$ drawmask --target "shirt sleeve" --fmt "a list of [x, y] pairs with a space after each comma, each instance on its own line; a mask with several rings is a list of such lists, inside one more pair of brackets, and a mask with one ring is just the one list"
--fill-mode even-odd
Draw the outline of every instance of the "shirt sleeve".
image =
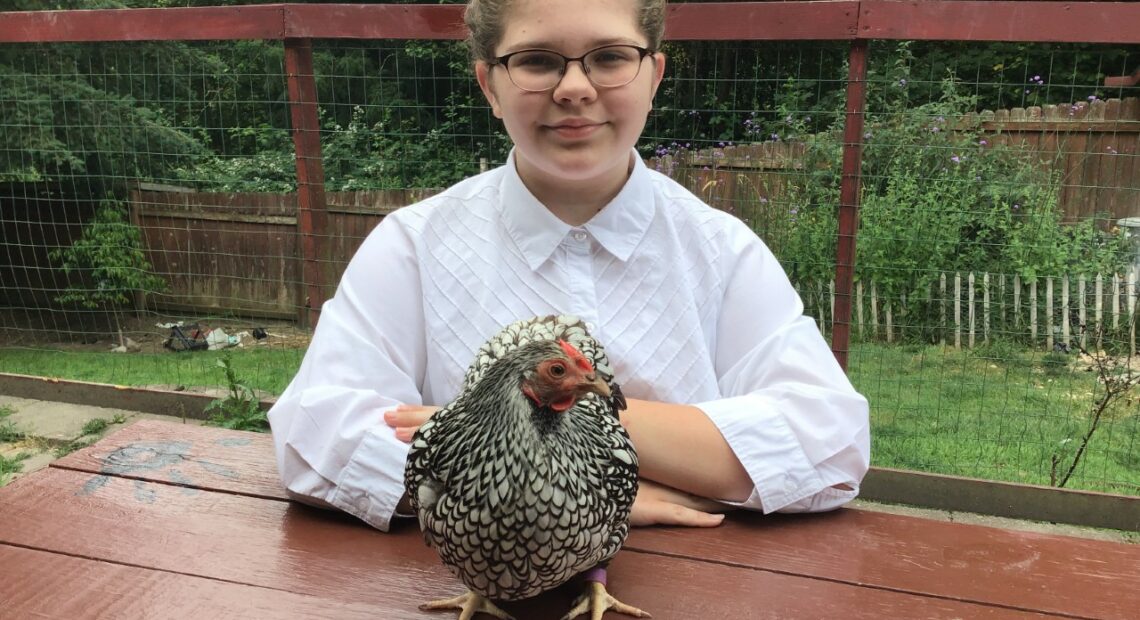
[[[751, 496], [737, 506], [753, 510], [793, 512], [822, 511], [837, 508], [856, 496], [870, 459], [869, 408], [866, 399], [854, 389], [812, 319], [803, 315], [803, 304], [776, 258], [751, 231], [737, 235], [728, 269], [727, 283], [716, 340], [715, 363], [722, 399], [697, 404], [719, 429], [755, 485]], [[851, 490], [834, 488], [843, 484]]]
[[324, 303], [314, 336], [296, 376], [268, 414], [275, 445], [279, 473], [289, 496], [304, 503], [343, 510], [386, 532], [404, 490], [403, 473], [408, 448], [383, 421], [384, 412], [401, 403], [422, 404], [421, 391], [425, 369], [425, 347], [421, 287], [414, 245], [405, 227], [390, 215], [368, 236], [347, 267], [333, 298]]

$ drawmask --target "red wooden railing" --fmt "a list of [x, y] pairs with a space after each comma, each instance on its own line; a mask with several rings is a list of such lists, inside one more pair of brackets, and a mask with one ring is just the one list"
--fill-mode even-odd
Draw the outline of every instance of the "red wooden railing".
[[[846, 112], [832, 347], [837, 358], [846, 367], [849, 339], [858, 207], [868, 41], [878, 39], [905, 40], [987, 41], [1140, 44], [1140, 4], [1121, 2], [1079, 2], [908, 0], [829, 0], [792, 2], [735, 2], [670, 5], [666, 34], [671, 40], [846, 40], [851, 42]], [[311, 39], [458, 39], [464, 36], [460, 5], [305, 5], [279, 4], [229, 7], [23, 12], [0, 13], [0, 43], [93, 42], [103, 41], [267, 39], [284, 41], [298, 180], [299, 224], [304, 267], [306, 309], [301, 319], [314, 324], [323, 298], [325, 285], [323, 228], [327, 220]]]

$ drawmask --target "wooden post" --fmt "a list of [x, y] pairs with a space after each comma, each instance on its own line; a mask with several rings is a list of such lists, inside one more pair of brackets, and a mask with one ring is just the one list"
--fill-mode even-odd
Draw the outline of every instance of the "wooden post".
[[1087, 349], [1087, 333], [1088, 329], [1086, 303], [1086, 279], [1084, 274], [1080, 274], [1078, 280], [1078, 297], [1079, 319], [1081, 332], [1080, 339], [1081, 347]]
[[1032, 280], [1029, 285], [1030, 289], [1029, 313], [1031, 341], [1035, 347], [1038, 332], [1037, 313], [1037, 284], [1036, 280]]
[[1071, 328], [1069, 319], [1070, 309], [1070, 286], [1069, 275], [1062, 276], [1061, 307], [1061, 322], [1063, 345], [1067, 348], [1071, 341]]
[[1129, 335], [1130, 347], [1130, 355], [1135, 357], [1137, 350], [1136, 339], [1137, 325], [1137, 298], [1138, 286], [1140, 286], [1140, 270], [1134, 265], [1130, 270], [1127, 289], [1128, 300], [1127, 304], [1128, 308]]
[[1014, 319], [1013, 323], [1015, 331], [1020, 328], [1020, 305], [1021, 283], [1019, 274], [1015, 274], [1013, 281], [1013, 311]]
[[990, 288], [990, 274], [987, 272], [983, 274], [983, 341], [988, 343], [990, 338], [991, 309]]
[[297, 175], [298, 209], [297, 222], [303, 268], [301, 304], [299, 319], [302, 326], [315, 327], [324, 298], [328, 263], [327, 240], [328, 231], [317, 95], [313, 65], [312, 41], [308, 39], [285, 39], [285, 62]]
[[1113, 317], [1112, 322], [1113, 330], [1115, 331], [1119, 329], [1120, 309], [1120, 295], [1121, 291], [1119, 274], [1113, 274], [1112, 279], [1112, 311]]
[[955, 345], [955, 349], [961, 349], [961, 343], [961, 277], [960, 273], [955, 273], [954, 282], [954, 312], [955, 334], [954, 341]]
[[1095, 282], [1095, 319], [1097, 338], [1096, 346], [1098, 351], [1102, 348], [1104, 326], [1103, 315], [1103, 275], [1098, 272]]
[[945, 346], [946, 342], [947, 320], [946, 304], [947, 294], [947, 280], [945, 272], [941, 272], [939, 280], [940, 292], [940, 297], [939, 301], [941, 322], [940, 325], [940, 344]]
[[968, 345], [972, 350], [975, 346], [976, 318], [975, 305], [975, 273], [969, 272], [967, 280], [967, 294], [968, 304], [967, 308], [968, 316]]
[[1046, 277], [1045, 317], [1046, 351], [1052, 352], [1054, 344], [1053, 321], [1053, 280], [1052, 276]]
[[846, 370], [850, 340], [851, 296], [854, 278], [854, 268], [861, 176], [862, 146], [864, 127], [868, 42], [864, 40], [854, 40], [850, 47], [845, 109], [845, 121], [840, 203], [838, 213], [838, 229], [835, 286], [836, 308], [833, 318], [832, 350], [840, 365]]

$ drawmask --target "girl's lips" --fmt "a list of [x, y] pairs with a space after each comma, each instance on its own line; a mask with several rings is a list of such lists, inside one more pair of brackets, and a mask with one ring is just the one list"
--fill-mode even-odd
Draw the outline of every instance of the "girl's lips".
[[579, 139], [587, 137], [591, 135], [602, 125], [598, 124], [568, 124], [566, 125], [557, 125], [549, 127], [554, 133], [563, 138], [570, 139]]

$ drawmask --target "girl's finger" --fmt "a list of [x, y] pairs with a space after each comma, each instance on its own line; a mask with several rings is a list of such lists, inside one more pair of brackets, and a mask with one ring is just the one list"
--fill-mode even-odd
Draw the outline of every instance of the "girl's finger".
[[418, 430], [419, 426], [411, 426], [407, 427], [395, 427], [395, 436], [400, 440], [406, 443], [410, 443], [416, 431]]

